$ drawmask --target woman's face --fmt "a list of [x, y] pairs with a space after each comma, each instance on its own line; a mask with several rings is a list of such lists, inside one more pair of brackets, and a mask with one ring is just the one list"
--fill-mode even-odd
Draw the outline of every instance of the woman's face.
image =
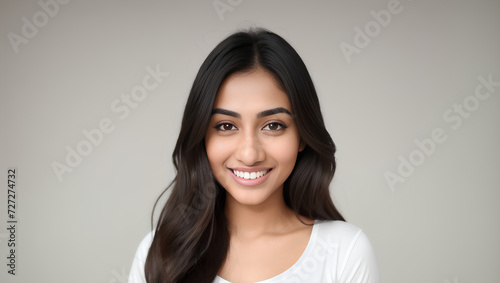
[[206, 149], [211, 169], [215, 177], [228, 193], [228, 197], [246, 205], [255, 205], [263, 203], [275, 194], [282, 194], [283, 184], [293, 170], [298, 152], [303, 149], [293, 118], [290, 103], [286, 94], [279, 88], [272, 75], [260, 68], [249, 73], [235, 74], [229, 77], [221, 86], [215, 102], [209, 126], [205, 139]]

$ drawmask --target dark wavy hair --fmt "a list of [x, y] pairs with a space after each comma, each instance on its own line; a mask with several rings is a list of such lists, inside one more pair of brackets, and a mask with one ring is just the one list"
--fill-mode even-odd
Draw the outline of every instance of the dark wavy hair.
[[224, 210], [226, 192], [213, 175], [207, 157], [204, 140], [211, 116], [213, 105], [220, 87], [226, 78], [233, 74], [248, 72], [258, 68], [266, 69], [273, 76], [288, 96], [301, 142], [306, 144], [305, 149], [299, 153], [294, 169], [284, 184], [283, 195], [286, 205], [290, 207], [298, 217], [303, 216], [318, 220], [345, 220], [334, 205], [330, 196], [329, 186], [335, 172], [336, 164], [334, 155], [336, 150], [335, 145], [325, 127], [318, 98], [313, 83], [305, 65], [295, 50], [282, 37], [263, 29], [251, 29], [232, 34], [215, 47], [202, 64], [192, 86], [185, 108], [180, 133], [172, 157], [177, 174], [172, 182], [163, 193], [172, 187], [172, 191], [159, 217], [145, 264], [145, 275], [148, 283], [180, 282], [212, 282], [225, 260], [229, 245], [229, 235], [227, 219]]

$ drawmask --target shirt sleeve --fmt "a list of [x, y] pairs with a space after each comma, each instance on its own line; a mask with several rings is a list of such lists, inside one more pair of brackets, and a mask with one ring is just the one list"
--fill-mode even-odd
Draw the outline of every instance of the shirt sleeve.
[[144, 268], [146, 259], [153, 237], [151, 232], [143, 238], [136, 252], [130, 271], [129, 276], [128, 283], [146, 283]]
[[380, 283], [380, 273], [378, 264], [374, 250], [368, 238], [362, 230], [359, 230], [348, 249], [343, 266], [341, 266], [341, 271], [339, 275], [338, 283]]

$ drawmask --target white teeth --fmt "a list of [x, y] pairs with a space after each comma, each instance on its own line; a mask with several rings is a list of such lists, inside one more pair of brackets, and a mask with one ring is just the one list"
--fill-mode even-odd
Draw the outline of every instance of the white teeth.
[[251, 180], [262, 177], [263, 176], [270, 171], [268, 170], [261, 171], [255, 172], [245, 172], [241, 171], [233, 170], [233, 173], [237, 176], [244, 179], [251, 179]]

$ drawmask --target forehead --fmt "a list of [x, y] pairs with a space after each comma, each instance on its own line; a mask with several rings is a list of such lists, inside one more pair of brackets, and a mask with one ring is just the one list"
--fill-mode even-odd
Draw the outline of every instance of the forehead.
[[227, 78], [221, 86], [217, 95], [214, 108], [224, 108], [240, 112], [251, 111], [259, 111], [279, 107], [285, 108], [291, 112], [291, 106], [287, 95], [279, 86], [274, 77], [268, 72], [262, 69], [258, 69], [247, 73], [240, 73], [234, 74]]

